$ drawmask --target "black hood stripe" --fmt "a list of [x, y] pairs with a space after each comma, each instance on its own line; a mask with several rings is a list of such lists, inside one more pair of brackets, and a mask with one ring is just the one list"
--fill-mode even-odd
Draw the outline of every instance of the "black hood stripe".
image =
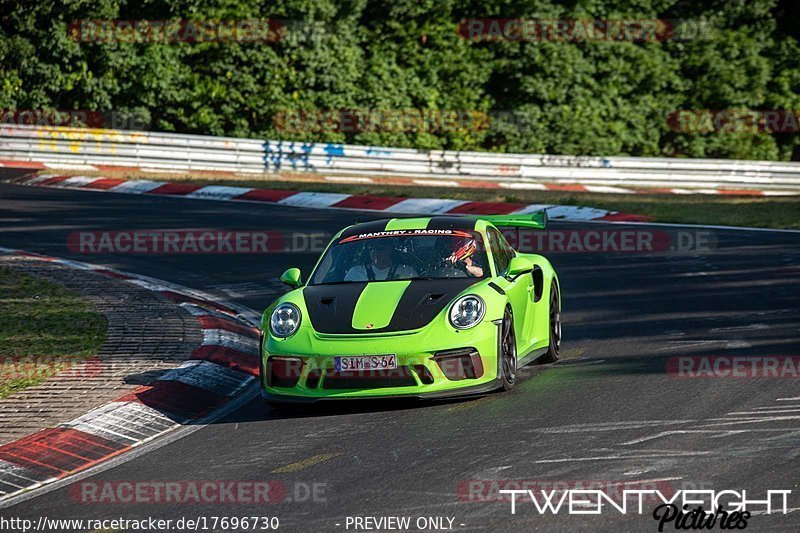
[[418, 329], [427, 325], [460, 293], [470, 286], [480, 281], [478, 278], [452, 278], [436, 280], [421, 280], [413, 281], [406, 290], [396, 309], [392, 321], [386, 330], [392, 331], [402, 331]]
[[367, 285], [367, 281], [350, 283], [323, 285], [308, 285], [303, 290], [303, 296], [312, 326], [315, 331], [322, 333], [350, 333], [354, 331], [352, 327], [352, 319], [357, 302]]
[[415, 280], [410, 283], [399, 302], [387, 327], [373, 330], [357, 330], [352, 327], [352, 320], [356, 305], [367, 284], [367, 282], [308, 286], [303, 289], [303, 294], [312, 327], [319, 333], [334, 334], [368, 334], [414, 330], [426, 326], [460, 293], [472, 285], [482, 280], [477, 278], [449, 278], [433, 280]]

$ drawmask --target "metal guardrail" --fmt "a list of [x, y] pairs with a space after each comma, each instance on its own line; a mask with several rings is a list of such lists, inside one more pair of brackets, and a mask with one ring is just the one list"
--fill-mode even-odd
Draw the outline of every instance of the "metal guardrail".
[[242, 173], [259, 173], [285, 171], [309, 172], [330, 175], [404, 176], [418, 178], [455, 178], [499, 181], [505, 183], [547, 183], [640, 187], [666, 187], [779, 190], [800, 190], [800, 163], [732, 160], [533, 155], [433, 150], [429, 151], [323, 143], [289, 142], [131, 131], [9, 125], [0, 125], [0, 159], [38, 162], [57, 165], [113, 165], [165, 171], [226, 171]]

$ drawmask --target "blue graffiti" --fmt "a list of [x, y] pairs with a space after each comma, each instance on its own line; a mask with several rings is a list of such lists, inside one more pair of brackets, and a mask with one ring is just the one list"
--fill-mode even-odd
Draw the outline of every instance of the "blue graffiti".
[[366, 156], [374, 156], [378, 157], [385, 156], [391, 156], [393, 152], [391, 150], [379, 148], [368, 148], [366, 152]]
[[[279, 141], [275, 142], [265, 141], [262, 144], [264, 155], [263, 160], [266, 171], [280, 172], [286, 163], [293, 170], [313, 171], [313, 168], [309, 159], [315, 143], [287, 142]], [[295, 149], [299, 149], [299, 153], [295, 153]]]
[[330, 165], [332, 162], [334, 157], [342, 157], [345, 155], [344, 150], [344, 145], [330, 143], [325, 146], [324, 151], [328, 156], [325, 162], [326, 165]]

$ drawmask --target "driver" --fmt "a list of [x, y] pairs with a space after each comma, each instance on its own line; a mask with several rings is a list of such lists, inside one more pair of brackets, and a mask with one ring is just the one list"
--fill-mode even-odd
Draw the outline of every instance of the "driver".
[[394, 249], [391, 242], [382, 238], [378, 238], [373, 242], [367, 242], [367, 247], [369, 258], [369, 263], [356, 265], [350, 268], [345, 275], [344, 281], [380, 281], [398, 279], [409, 279], [415, 277], [417, 273], [414, 268], [406, 264], [397, 264], [394, 259]]
[[469, 276], [476, 277], [482, 277], [484, 272], [483, 268], [474, 259], [474, 255], [477, 250], [477, 244], [474, 238], [465, 238], [463, 239], [453, 239], [453, 251], [451, 255], [446, 258], [446, 262], [466, 272]]
[[436, 244], [436, 250], [437, 256], [445, 264], [436, 269], [436, 274], [445, 277], [481, 277], [485, 274], [483, 267], [480, 263], [480, 254], [475, 254], [478, 248], [477, 241], [473, 238], [460, 238], [447, 236], [449, 237], [441, 237]]

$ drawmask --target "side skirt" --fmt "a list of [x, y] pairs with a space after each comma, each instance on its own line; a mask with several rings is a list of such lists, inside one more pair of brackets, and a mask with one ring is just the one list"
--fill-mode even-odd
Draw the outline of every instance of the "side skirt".
[[543, 355], [547, 353], [548, 347], [541, 348], [535, 349], [529, 352], [524, 356], [517, 361], [518, 369], [532, 362]]

